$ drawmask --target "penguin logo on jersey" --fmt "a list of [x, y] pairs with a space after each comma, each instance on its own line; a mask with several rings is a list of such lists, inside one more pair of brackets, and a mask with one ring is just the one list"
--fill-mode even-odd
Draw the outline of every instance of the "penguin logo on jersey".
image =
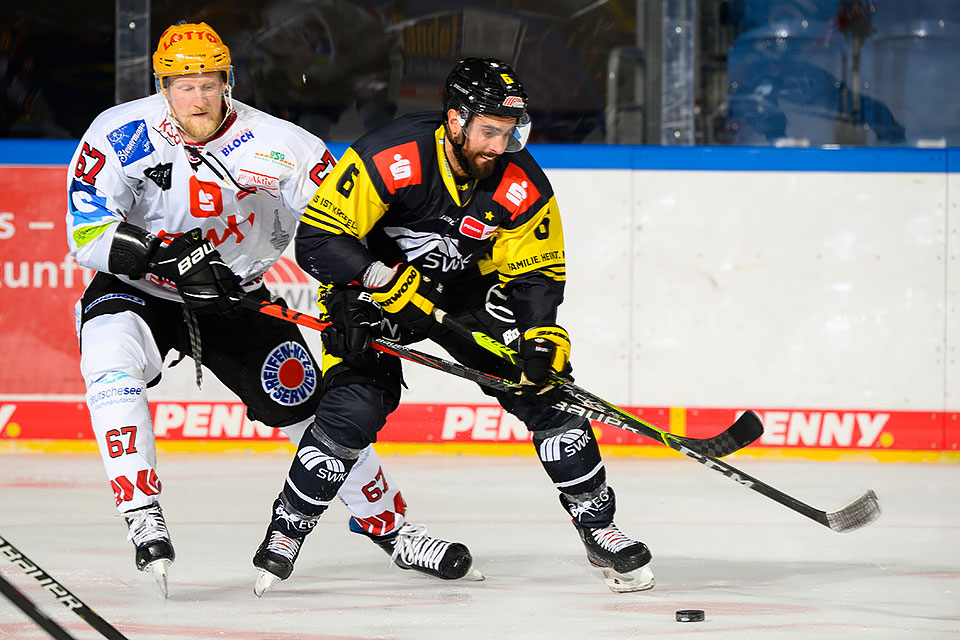
[[310, 398], [317, 388], [317, 373], [309, 354], [300, 343], [289, 341], [275, 347], [265, 360], [261, 370], [262, 389], [277, 403], [286, 406], [295, 406], [301, 404]]

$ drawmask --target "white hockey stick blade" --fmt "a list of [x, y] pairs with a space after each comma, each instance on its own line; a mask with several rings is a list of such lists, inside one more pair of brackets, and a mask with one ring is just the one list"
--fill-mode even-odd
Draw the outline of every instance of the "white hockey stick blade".
[[616, 593], [626, 593], [652, 589], [655, 585], [654, 575], [648, 564], [631, 572], [624, 574], [618, 572], [611, 568], [602, 568], [605, 581], [610, 590]]
[[164, 558], [153, 561], [144, 567], [144, 571], [150, 572], [154, 577], [160, 589], [162, 596], [165, 600], [168, 596], [168, 589], [167, 570], [171, 563], [171, 560]]
[[276, 583], [281, 581], [281, 578], [263, 569], [260, 569], [253, 589], [254, 593], [257, 597], [260, 597]]
[[859, 498], [843, 508], [826, 514], [827, 525], [831, 530], [842, 533], [855, 530], [870, 524], [881, 516], [881, 509], [876, 495], [872, 489], [866, 492]]

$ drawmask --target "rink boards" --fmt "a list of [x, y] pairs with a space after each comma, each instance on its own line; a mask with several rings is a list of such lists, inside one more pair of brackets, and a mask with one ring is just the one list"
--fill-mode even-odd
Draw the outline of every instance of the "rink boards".
[[[750, 407], [762, 415], [767, 433], [750, 449], [824, 456], [850, 450], [885, 459], [952, 457], [960, 442], [960, 363], [955, 359], [960, 327], [960, 264], [956, 259], [960, 153], [952, 149], [752, 149], [611, 147], [589, 146], [533, 147], [554, 185], [564, 216], [569, 282], [560, 322], [572, 333], [577, 383], [665, 430], [697, 437], [713, 435]], [[0, 343], [7, 362], [0, 372], [0, 447], [72, 448], [92, 439], [79, 373], [73, 306], [91, 275], [67, 255], [64, 224], [66, 171], [73, 141], [0, 141]], [[528, 450], [526, 429], [463, 381], [409, 365], [404, 372], [411, 389], [381, 435], [381, 441], [443, 451], [478, 450], [499, 453]], [[282, 442], [277, 432], [246, 419], [242, 406], [208, 374], [201, 392], [194, 387], [192, 366], [165, 369], [163, 384], [150, 392], [158, 441], [183, 448]], [[288, 254], [265, 278], [294, 307], [312, 314], [314, 286]], [[651, 442], [607, 425], [596, 424], [601, 444], [629, 451]]]

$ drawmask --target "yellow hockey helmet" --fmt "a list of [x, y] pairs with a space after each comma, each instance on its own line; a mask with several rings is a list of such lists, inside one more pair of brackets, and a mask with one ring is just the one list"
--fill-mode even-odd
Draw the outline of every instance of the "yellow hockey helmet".
[[157, 49], [153, 55], [153, 65], [158, 91], [162, 91], [162, 80], [169, 76], [221, 71], [225, 74], [227, 83], [232, 86], [233, 82], [233, 75], [229, 48], [223, 42], [219, 35], [206, 23], [197, 24], [189, 23], [174, 25], [165, 30], [161, 36]]

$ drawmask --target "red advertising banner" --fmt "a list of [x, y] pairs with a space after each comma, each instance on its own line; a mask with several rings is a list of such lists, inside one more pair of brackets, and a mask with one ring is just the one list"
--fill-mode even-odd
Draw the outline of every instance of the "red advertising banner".
[[[945, 431], [945, 424], [957, 425], [958, 414], [894, 411], [840, 411], [757, 409], [766, 433], [750, 448], [816, 448], [854, 450], [957, 450], [960, 446], [957, 430]], [[379, 438], [380, 442], [435, 443], [521, 443], [530, 441], [530, 434], [522, 423], [496, 405], [403, 403], [390, 417]], [[155, 435], [161, 440], [284, 441], [282, 432], [248, 419], [243, 404], [236, 402], [164, 401], [151, 403]], [[0, 439], [36, 440], [40, 439], [81, 440], [94, 438], [84, 402], [31, 399], [25, 396], [22, 400], [0, 402]], [[734, 421], [740, 413], [734, 409], [720, 409], [624, 407], [664, 431], [700, 438], [713, 436]], [[601, 445], [651, 445], [651, 441], [634, 433], [596, 422], [594, 427]]]
[[68, 253], [65, 224], [66, 206], [66, 170], [62, 167], [2, 167], [0, 173], [0, 287], [3, 303], [0, 307], [0, 353], [4, 354], [5, 366], [0, 369], [0, 394], [82, 394], [85, 389], [78, 368], [79, 354], [75, 325], [74, 305], [92, 274], [80, 268]]

